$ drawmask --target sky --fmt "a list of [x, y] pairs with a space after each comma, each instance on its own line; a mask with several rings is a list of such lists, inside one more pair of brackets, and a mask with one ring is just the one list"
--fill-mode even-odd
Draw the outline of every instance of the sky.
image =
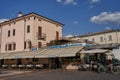
[[2, 22], [6, 20], [9, 20], [13, 18], [17, 17], [19, 11], [23, 13], [23, 15], [33, 12], [44, 16], [62, 23], [66, 25], [63, 26], [63, 36], [64, 36], [80, 35], [92, 32], [98, 32], [111, 29], [120, 29], [120, 0], [0, 0], [0, 22]]

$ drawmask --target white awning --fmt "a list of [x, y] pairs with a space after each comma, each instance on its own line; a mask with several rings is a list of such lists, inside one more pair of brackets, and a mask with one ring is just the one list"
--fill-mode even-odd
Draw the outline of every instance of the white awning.
[[77, 53], [84, 47], [72, 47], [70, 48], [66, 48], [65, 50], [65, 48], [61, 50], [59, 54], [60, 54], [60, 57], [72, 57], [76, 56], [76, 52]]
[[109, 50], [101, 49], [94, 49], [92, 50], [82, 51], [79, 53], [94, 53], [92, 54], [97, 53], [104, 53], [109, 52]]
[[33, 51], [28, 51], [20, 52], [16, 52], [15, 54], [4, 57], [4, 59], [13, 59], [26, 58], [34, 58], [35, 56], [36, 55], [41, 53], [47, 49], [39, 49], [41, 50]]
[[4, 59], [5, 55], [6, 56], [12, 55], [8, 53], [0, 53], [0, 59]]
[[12, 59], [27, 58], [44, 58], [59, 57], [71, 57], [76, 56], [76, 53], [80, 51], [83, 47], [82, 47], [76, 46], [78, 47], [73, 47], [63, 48], [49, 49], [42, 49], [34, 51], [27, 51], [21, 52], [17, 52], [11, 53], [13, 52], [10, 53], [0, 54], [0, 59]]
[[58, 51], [59, 53], [59, 49], [47, 49], [47, 50], [43, 52], [40, 54], [35, 55], [35, 58], [43, 58], [54, 57], [58, 57], [59, 55]]
[[37, 58], [41, 58], [50, 57], [48, 58], [53, 57], [71, 57], [76, 56], [76, 53], [80, 51], [83, 47], [71, 47], [67, 48], [62, 48], [52, 49], [48, 49], [42, 53], [40, 54], [38, 54], [34, 57]]

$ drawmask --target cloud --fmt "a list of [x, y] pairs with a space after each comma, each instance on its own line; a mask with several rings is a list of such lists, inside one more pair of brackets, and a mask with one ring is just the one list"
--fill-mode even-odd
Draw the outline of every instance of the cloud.
[[90, 4], [92, 4], [100, 2], [100, 0], [90, 0]]
[[110, 12], [102, 12], [100, 15], [91, 17], [90, 21], [94, 23], [101, 24], [111, 24], [120, 25], [120, 12], [108, 13]]
[[94, 8], [94, 6], [92, 5], [88, 6], [91, 8]]
[[90, 8], [94, 8], [95, 4], [100, 2], [102, 0], [90, 0], [89, 5]]
[[70, 34], [64, 37], [68, 38], [73, 37], [73, 35], [72, 35], [71, 36]]
[[56, 1], [65, 5], [70, 5], [68, 4], [77, 5], [77, 2], [74, 0], [56, 0]]
[[105, 27], [106, 30], [111, 30], [111, 27]]
[[0, 19], [0, 23], [5, 22], [3, 21], [8, 21], [8, 19]]
[[79, 21], [74, 21], [73, 24], [79, 24]]

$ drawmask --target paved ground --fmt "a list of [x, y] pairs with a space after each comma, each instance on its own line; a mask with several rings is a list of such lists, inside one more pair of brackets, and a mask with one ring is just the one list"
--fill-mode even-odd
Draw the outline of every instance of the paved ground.
[[57, 70], [59, 71], [54, 70], [50, 71], [45, 71], [37, 70], [39, 71], [34, 71], [27, 73], [19, 74], [10, 76], [0, 77], [0, 80], [120, 80], [120, 74], [103, 73], [99, 73], [88, 71], [65, 71]]
[[32, 71], [17, 71], [11, 70], [13, 71], [6, 71], [0, 72], [0, 77], [10, 76], [19, 74], [28, 73]]

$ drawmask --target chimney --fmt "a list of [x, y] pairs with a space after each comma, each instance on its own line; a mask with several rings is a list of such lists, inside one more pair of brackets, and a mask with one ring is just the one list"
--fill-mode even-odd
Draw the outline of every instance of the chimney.
[[21, 17], [22, 16], [22, 12], [19, 12], [18, 15], [18, 17]]

